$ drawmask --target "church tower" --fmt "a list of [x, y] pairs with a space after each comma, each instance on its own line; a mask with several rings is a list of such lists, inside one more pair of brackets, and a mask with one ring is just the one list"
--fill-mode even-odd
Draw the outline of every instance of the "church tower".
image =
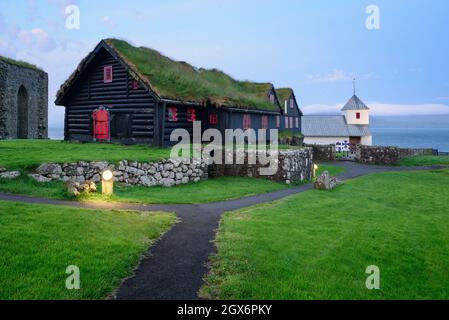
[[341, 111], [345, 117], [347, 124], [354, 125], [369, 125], [369, 109], [366, 104], [362, 102], [356, 94], [355, 89], [355, 78], [354, 81], [354, 94], [351, 98], [345, 105]]

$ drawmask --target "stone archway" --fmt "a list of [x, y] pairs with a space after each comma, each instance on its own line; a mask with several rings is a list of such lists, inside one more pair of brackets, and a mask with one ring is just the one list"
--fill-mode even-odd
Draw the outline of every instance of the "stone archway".
[[29, 96], [26, 88], [22, 85], [19, 89], [17, 99], [17, 139], [28, 139], [28, 122], [29, 100]]

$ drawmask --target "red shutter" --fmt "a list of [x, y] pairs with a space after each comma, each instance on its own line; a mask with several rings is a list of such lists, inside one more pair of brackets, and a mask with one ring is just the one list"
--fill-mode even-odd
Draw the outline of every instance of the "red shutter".
[[216, 113], [210, 113], [209, 118], [209, 124], [214, 125], [216, 125], [218, 122], [218, 117]]
[[171, 107], [167, 109], [168, 111], [168, 121], [171, 122], [176, 122], [178, 121], [178, 117], [177, 108], [175, 107]]
[[264, 129], [268, 129], [268, 116], [262, 116], [261, 121], [261, 128]]
[[357, 112], [356, 115], [356, 119], [361, 119], [361, 113]]
[[187, 121], [190, 122], [195, 122], [196, 120], [196, 110], [193, 108], [188, 108], [187, 111]]
[[132, 90], [138, 90], [139, 88], [139, 84], [137, 80], [133, 80], [132, 85]]
[[105, 66], [104, 69], [104, 83], [109, 83], [113, 82], [113, 67], [111, 66]]
[[243, 129], [247, 130], [247, 129], [251, 128], [251, 116], [247, 114], [246, 113], [243, 117]]

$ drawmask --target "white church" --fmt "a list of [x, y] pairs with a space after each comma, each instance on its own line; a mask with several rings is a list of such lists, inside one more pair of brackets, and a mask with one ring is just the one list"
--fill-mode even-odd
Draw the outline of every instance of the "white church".
[[369, 108], [354, 94], [350, 100], [346, 103], [342, 109], [342, 115], [324, 115], [302, 116], [302, 132], [304, 136], [304, 143], [322, 145], [335, 144], [337, 151], [348, 151], [351, 145], [359, 144], [368, 145], [372, 145], [372, 134], [370, 128]]

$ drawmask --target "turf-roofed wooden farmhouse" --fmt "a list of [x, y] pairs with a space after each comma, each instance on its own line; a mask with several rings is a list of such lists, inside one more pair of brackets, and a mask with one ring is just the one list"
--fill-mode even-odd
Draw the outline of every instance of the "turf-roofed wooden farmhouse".
[[162, 146], [170, 145], [170, 134], [174, 129], [183, 128], [192, 131], [194, 121], [201, 121], [202, 129], [217, 128], [224, 134], [224, 129], [276, 129], [300, 132], [302, 115], [292, 89], [281, 89], [276, 91], [272, 83], [257, 83], [246, 81], [237, 81], [219, 70], [198, 69], [186, 63], [172, 60], [149, 48], [135, 47], [122, 40], [108, 39], [100, 42], [94, 50], [81, 62], [76, 70], [61, 87], [57, 95], [56, 104], [65, 107], [65, 140], [88, 141], [103, 140], [126, 143], [141, 143]]

